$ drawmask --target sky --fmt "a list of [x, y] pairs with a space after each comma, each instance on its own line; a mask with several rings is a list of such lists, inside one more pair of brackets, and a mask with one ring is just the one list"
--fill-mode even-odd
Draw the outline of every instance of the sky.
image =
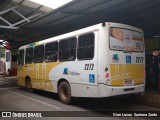
[[34, 1], [32, 2], [38, 3], [51, 8], [55, 9], [73, 0], [31, 0], [29, 1]]

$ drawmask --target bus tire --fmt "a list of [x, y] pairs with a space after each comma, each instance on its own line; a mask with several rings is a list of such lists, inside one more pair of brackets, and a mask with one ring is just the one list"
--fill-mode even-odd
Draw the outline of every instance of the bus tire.
[[28, 92], [33, 92], [32, 84], [30, 78], [26, 78], [25, 83], [25, 87]]
[[69, 84], [67, 83], [69, 82], [63, 81], [62, 81], [59, 86], [58, 89], [58, 93], [60, 101], [65, 104], [70, 104], [71, 102], [71, 97], [72, 99], [71, 93], [71, 89]]

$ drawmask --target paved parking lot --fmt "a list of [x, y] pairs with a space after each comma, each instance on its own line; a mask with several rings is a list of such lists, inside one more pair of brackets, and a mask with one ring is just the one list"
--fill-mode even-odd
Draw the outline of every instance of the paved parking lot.
[[[65, 119], [66, 115], [70, 116], [66, 118], [69, 120], [72, 119], [78, 119], [76, 118], [77, 116], [79, 120], [83, 118], [88, 120], [92, 118], [98, 117], [101, 119], [114, 119], [115, 117], [111, 117], [107, 112], [103, 113], [98, 111], [126, 111], [124, 112], [133, 111], [160, 111], [160, 109], [145, 106], [132, 103], [128, 101], [126, 97], [115, 97], [99, 99], [82, 98], [78, 98], [74, 99], [74, 103], [70, 105], [65, 105], [60, 102], [59, 103], [58, 95], [53, 93], [37, 90], [36, 89], [34, 93], [29, 93], [24, 90], [25, 89], [18, 88], [17, 84], [16, 83], [16, 78], [12, 77], [13, 78], [1, 78], [0, 81], [0, 111], [14, 111], [23, 112], [27, 111], [42, 112], [42, 115], [47, 116], [47, 117], [54, 116], [58, 117], [58, 119]], [[149, 118], [145, 117], [140, 118], [143, 119], [157, 119], [157, 117], [151, 117]], [[119, 120], [121, 120], [125, 117], [117, 117], [115, 118]], [[130, 120], [133, 117], [129, 117]], [[90, 111], [91, 112], [86, 112], [86, 111]], [[138, 119], [138, 117], [135, 118]]]
[[16, 77], [7, 77], [5, 78], [0, 78], [0, 90], [11, 89], [19, 87], [17, 86], [17, 82]]

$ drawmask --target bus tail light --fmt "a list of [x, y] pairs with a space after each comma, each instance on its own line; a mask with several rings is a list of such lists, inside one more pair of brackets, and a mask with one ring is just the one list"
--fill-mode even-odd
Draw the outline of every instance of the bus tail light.
[[108, 67], [105, 67], [104, 70], [105, 71], [107, 72], [108, 71]]
[[105, 76], [106, 76], [107, 79], [109, 76], [109, 74], [107, 72]]

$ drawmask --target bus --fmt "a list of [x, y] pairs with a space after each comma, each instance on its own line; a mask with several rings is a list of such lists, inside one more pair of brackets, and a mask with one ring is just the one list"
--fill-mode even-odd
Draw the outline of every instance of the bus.
[[145, 60], [144, 41], [143, 32], [141, 29], [128, 25], [118, 23], [106, 22], [85, 28], [61, 35], [44, 40], [28, 44], [20, 47], [18, 53], [18, 67], [17, 71], [18, 85], [26, 88], [30, 93], [34, 89], [38, 89], [47, 91], [57, 93], [61, 102], [65, 104], [69, 104], [74, 97], [85, 97], [98, 98], [107, 97], [126, 94], [137, 93], [143, 93], [145, 89]]
[[0, 74], [2, 77], [7, 76], [11, 75], [10, 74], [11, 68], [11, 51], [6, 49], [2, 47], [0, 47]]

